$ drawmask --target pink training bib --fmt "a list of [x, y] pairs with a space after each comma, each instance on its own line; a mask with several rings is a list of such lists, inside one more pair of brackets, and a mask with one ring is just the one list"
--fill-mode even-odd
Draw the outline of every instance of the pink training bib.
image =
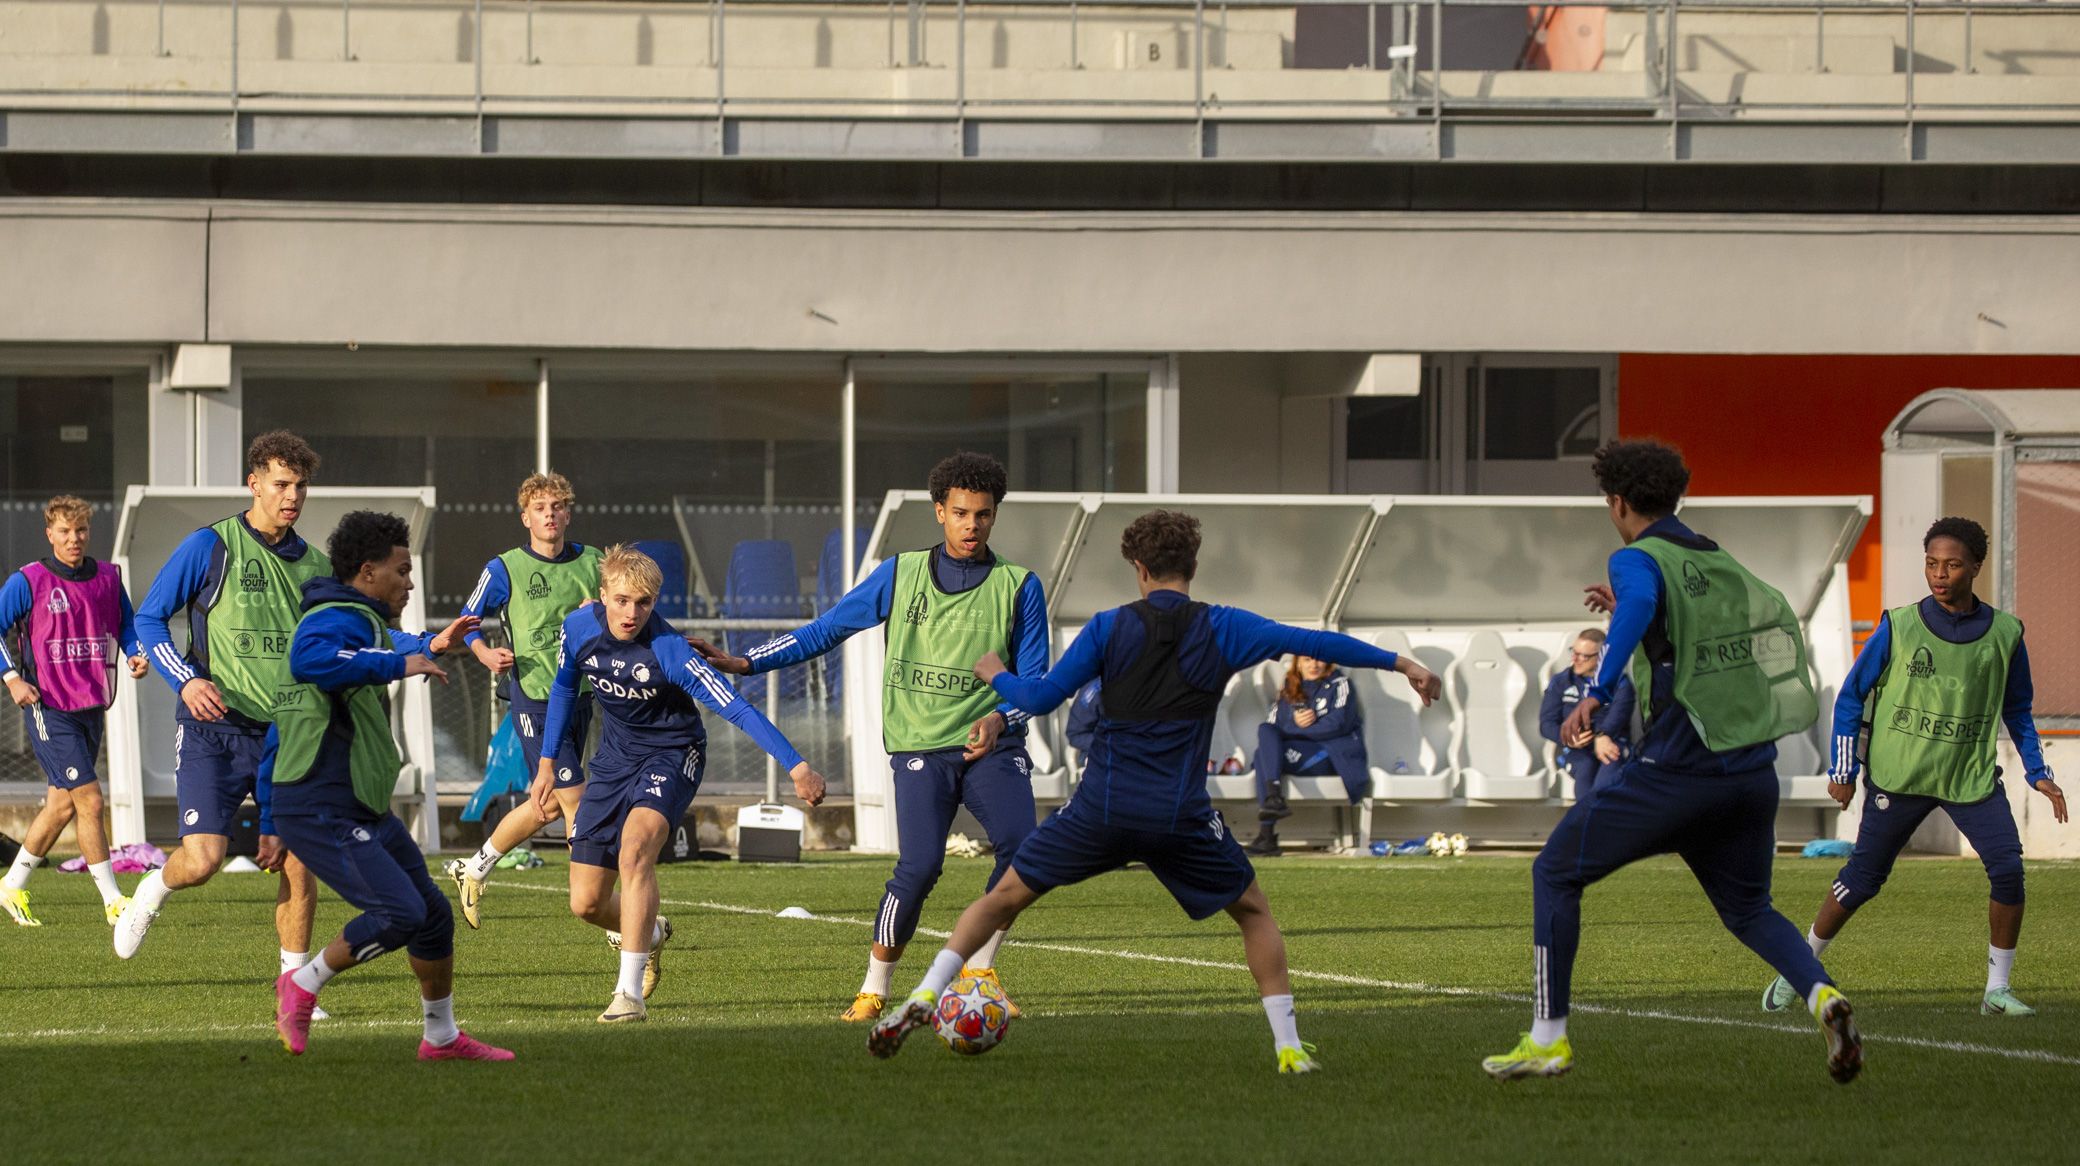
[[97, 561], [93, 577], [79, 582], [62, 578], [37, 561], [22, 568], [33, 595], [25, 654], [33, 661], [33, 679], [44, 705], [67, 712], [106, 707], [110, 703], [114, 682], [111, 646], [120, 627], [121, 572], [112, 564]]

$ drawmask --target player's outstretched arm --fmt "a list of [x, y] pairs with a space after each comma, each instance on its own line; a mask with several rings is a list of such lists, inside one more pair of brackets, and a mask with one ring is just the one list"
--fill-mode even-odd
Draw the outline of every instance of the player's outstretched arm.
[[1426, 706], [1441, 694], [1441, 683], [1436, 675], [1411, 656], [1405, 657], [1343, 633], [1285, 625], [1256, 614], [1232, 607], [1214, 606], [1209, 612], [1217, 647], [1233, 672], [1288, 654], [1304, 655], [1345, 666], [1365, 667], [1398, 672], [1406, 678]]
[[2002, 715], [2004, 724], [2022, 760], [2026, 780], [2031, 787], [2051, 799], [2055, 820], [2062, 824], [2067, 821], [2065, 798], [2044, 758], [2040, 739], [2033, 715], [2033, 684], [2025, 640], [2018, 640], [2006, 682]]
[[343, 609], [330, 609], [312, 614], [300, 622], [292, 640], [289, 658], [291, 675], [298, 681], [313, 684], [329, 693], [371, 684], [386, 684], [406, 677], [409, 658], [393, 649], [387, 644], [378, 644], [365, 616]]
[[788, 739], [754, 706], [745, 700], [721, 675], [683, 641], [671, 636], [658, 636], [651, 644], [667, 677], [696, 700], [715, 711], [748, 736], [790, 773], [798, 797], [813, 807], [824, 799], [826, 780], [807, 764]]
[[495, 675], [504, 673], [514, 666], [514, 654], [510, 648], [494, 646], [482, 636], [481, 621], [488, 613], [503, 611], [510, 597], [510, 582], [508, 573], [502, 560], [494, 557], [486, 565], [463, 608], [463, 615], [478, 617], [480, 624], [469, 629], [464, 636], [464, 641], [478, 661]]
[[1010, 670], [996, 653], [988, 653], [975, 663], [975, 674], [993, 687], [1006, 703], [1033, 716], [1046, 715], [1100, 674], [1103, 648], [1109, 637], [1112, 612], [1100, 612], [1085, 626], [1054, 666], [1038, 677], [1022, 675]]
[[891, 558], [885, 560], [823, 614], [800, 627], [753, 648], [743, 657], [732, 656], [705, 641], [694, 641], [692, 646], [712, 669], [737, 675], [754, 675], [774, 671], [821, 656], [856, 633], [884, 624], [889, 617], [893, 603], [896, 560]]

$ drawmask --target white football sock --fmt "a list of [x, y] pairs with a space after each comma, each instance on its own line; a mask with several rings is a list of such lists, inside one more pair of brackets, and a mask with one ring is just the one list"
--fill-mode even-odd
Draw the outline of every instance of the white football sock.
[[310, 962], [312, 956], [307, 952], [295, 952], [282, 947], [279, 951], [279, 965], [280, 973], [286, 973], [298, 970]]
[[295, 971], [292, 978], [294, 983], [302, 989], [315, 995], [340, 969], [332, 968], [326, 959], [324, 954], [321, 950], [315, 957]]
[[1987, 993], [2010, 987], [2010, 977], [2016, 954], [2016, 949], [2001, 949], [1990, 944], [1988, 950], [1988, 970], [1986, 988]]
[[121, 893], [115, 881], [111, 861], [90, 864], [87, 868], [95, 883], [105, 906], [114, 902], [121, 897]]
[[453, 1017], [453, 1000], [452, 995], [436, 1000], [421, 1000], [424, 1022], [424, 1040], [429, 1044], [439, 1047], [453, 1044], [459, 1037], [459, 1030]]
[[499, 850], [488, 841], [467, 861], [470, 875], [480, 881], [488, 878], [505, 851]]
[[648, 957], [647, 953], [631, 952], [624, 949], [620, 956], [620, 970], [616, 991], [639, 1000], [642, 998], [642, 984]]
[[1007, 931], [998, 929], [968, 961], [968, 966], [980, 969], [994, 969], [999, 948], [1007, 936]]
[[947, 986], [960, 972], [965, 962], [959, 953], [947, 947], [936, 955], [925, 976], [918, 986], [919, 991], [928, 991], [935, 997], [942, 995]]
[[1809, 928], [1806, 938], [1812, 953], [1817, 957], [1823, 954], [1832, 941], [1831, 939], [1822, 938], [1818, 936], [1813, 929]]
[[11, 890], [17, 890], [25, 887], [31, 871], [41, 861], [41, 856], [31, 854], [24, 846], [18, 853], [4, 878], [0, 880], [0, 885]]
[[133, 893], [133, 903], [142, 910], [156, 912], [161, 910], [165, 901], [174, 890], [165, 886], [162, 870], [156, 869], [147, 874]]
[[1275, 1049], [1300, 1047], [1293, 997], [1288, 994], [1261, 997], [1261, 1001], [1273, 1032]]
[[860, 993], [878, 995], [885, 998], [890, 992], [893, 972], [896, 966], [896, 961], [883, 961], [870, 954], [868, 969], [859, 991]]
[[1549, 1046], [1566, 1035], [1567, 1025], [1567, 1017], [1563, 1016], [1555, 1019], [1533, 1019], [1531, 1034], [1532, 1041], [1541, 1046]]

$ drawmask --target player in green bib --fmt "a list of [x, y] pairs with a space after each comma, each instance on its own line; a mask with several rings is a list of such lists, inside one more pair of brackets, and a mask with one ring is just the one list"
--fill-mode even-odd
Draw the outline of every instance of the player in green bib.
[[[474, 630], [467, 640], [478, 660], [507, 683], [510, 714], [530, 779], [539, 766], [550, 688], [557, 670], [563, 622], [574, 610], [598, 599], [601, 551], [566, 539], [575, 495], [565, 476], [554, 472], [529, 475], [518, 488], [518, 505], [528, 541], [489, 560], [463, 610], [463, 615], [500, 620], [508, 646], [496, 647]], [[474, 855], [449, 861], [443, 870], [455, 882], [465, 921], [474, 929], [481, 926], [480, 906], [491, 873], [504, 854], [558, 818], [572, 822], [587, 776], [581, 756], [592, 710], [590, 689], [581, 691], [571, 727], [556, 755], [553, 811], [545, 817], [530, 798], [508, 812]]]
[[[695, 646], [721, 671], [744, 675], [771, 671], [827, 653], [854, 633], [881, 625], [887, 638], [882, 693], [884, 743], [893, 767], [899, 858], [878, 910], [866, 977], [841, 1019], [857, 1024], [877, 1020], [886, 1004], [895, 963], [917, 929], [920, 910], [943, 869], [946, 840], [957, 808], [965, 804], [987, 832], [996, 862], [986, 886], [994, 887], [1037, 822], [1025, 742], [1028, 715], [1003, 702], [972, 672], [973, 661], [990, 652], [1012, 661], [1015, 675], [1038, 678], [1049, 666], [1047, 613], [1039, 577], [994, 555], [987, 544], [1008, 483], [1003, 465], [987, 455], [961, 452], [939, 462], [927, 481], [944, 537], [941, 545], [891, 556], [818, 619], [736, 658], [696, 639]], [[969, 972], [992, 980], [1001, 931], [976, 953]]]
[[[2066, 800], [2046, 764], [2032, 714], [2033, 688], [2021, 622], [1977, 599], [1974, 586], [1988, 552], [1988, 535], [1976, 521], [1948, 516], [1932, 525], [1924, 537], [1924, 574], [1930, 593], [1916, 604], [1887, 611], [1865, 644], [1835, 703], [1829, 792], [1846, 811], [1853, 801], [1859, 769], [1858, 741], [1865, 729], [1869, 732], [1865, 800], [1852, 853], [1823, 901], [1806, 939], [1816, 954], [1826, 949], [1854, 912], [1878, 894], [1910, 837], [1930, 814], [1941, 809], [1977, 851], [1990, 880], [1988, 969], [1981, 1014], [2023, 1017], [2035, 1014], [2009, 988], [2024, 910], [2024, 873], [2020, 836], [1997, 763], [1996, 725], [2006, 725], [2030, 787], [2048, 798], [2055, 821], [2067, 821]], [[1779, 978], [1763, 994], [1766, 1012], [1784, 1009], [1792, 992]]]
[[[283, 873], [275, 914], [282, 971], [307, 963], [317, 885], [300, 862], [286, 852], [273, 828], [269, 802], [267, 729], [280, 712], [307, 697], [290, 684], [286, 654], [300, 614], [301, 584], [330, 571], [329, 559], [294, 530], [320, 459], [307, 443], [293, 433], [274, 431], [257, 436], [247, 450], [249, 509], [189, 534], [159, 572], [135, 615], [147, 659], [177, 694], [174, 764], [181, 844], [162, 869], [144, 877], [116, 926], [113, 945], [120, 958], [134, 957], [170, 893], [209, 881], [227, 854], [233, 819], [249, 795], [259, 805], [259, 864]], [[168, 621], [184, 614], [189, 639], [185, 651], [173, 644]]]

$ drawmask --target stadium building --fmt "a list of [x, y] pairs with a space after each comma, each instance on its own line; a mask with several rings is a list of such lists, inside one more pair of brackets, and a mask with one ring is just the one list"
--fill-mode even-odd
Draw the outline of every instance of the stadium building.
[[[1613, 436], [1658, 436], [1685, 449], [1698, 495], [1848, 499], [1847, 544], [1812, 549], [1840, 659], [1887, 605], [1910, 601], [1884, 556], [1918, 556], [1918, 528], [1885, 521], [1887, 425], [1925, 391], [2080, 389], [2080, 3], [1695, 3], [1538, 7], [1458, 0], [1422, 4], [594, 2], [590, 0], [38, 0], [0, 4], [0, 359], [10, 563], [40, 554], [42, 500], [64, 490], [122, 509], [133, 491], [239, 487], [244, 442], [276, 426], [302, 432], [325, 458], [319, 485], [432, 489], [424, 603], [430, 616], [457, 611], [486, 558], [516, 541], [513, 484], [552, 464], [576, 483], [580, 541], [651, 540], [669, 569], [667, 614], [792, 626], [844, 586], [847, 542], [888, 526], [888, 500], [955, 447], [1002, 457], [1015, 493], [1590, 497], [1587, 455]], [[873, 800], [843, 673], [802, 668], [747, 688], [844, 792]], [[2014, 481], [1990, 420], [1945, 452], [1929, 508], [1982, 518], [2013, 556]], [[451, 803], [472, 789], [495, 709], [483, 672], [465, 665], [458, 686], [434, 693], [421, 747]], [[2080, 417], [2036, 416], [2043, 545], [2072, 545], [2080, 524]], [[1328, 594], [1358, 533], [1294, 547], [1271, 506], [1244, 529], [1298, 594]], [[1440, 571], [1551, 573], [1541, 614], [1492, 613], [1560, 643], [1579, 577], [1499, 546]], [[2080, 642], [2071, 590], [2050, 587], [2018, 601], [2041, 661], [2070, 659]], [[1537, 838], [1566, 794], [1554, 777], [1491, 820], [1503, 836]], [[765, 781], [750, 748], [719, 740], [709, 789], [749, 796]], [[2080, 689], [2039, 683], [2044, 728], [2080, 728]], [[1, 789], [42, 793], [25, 742], [11, 740]], [[1457, 778], [1402, 821], [1481, 801]], [[1590, 521], [1561, 548], [1600, 562], [1610, 531]], [[1092, 542], [1080, 588], [1097, 587], [1110, 549]], [[2024, 823], [2032, 855], [2077, 851]], [[115, 518], [96, 523], [96, 555], [119, 551]], [[1533, 701], [1544, 674], [1516, 656]], [[1789, 830], [1831, 831], [1812, 809]]]

